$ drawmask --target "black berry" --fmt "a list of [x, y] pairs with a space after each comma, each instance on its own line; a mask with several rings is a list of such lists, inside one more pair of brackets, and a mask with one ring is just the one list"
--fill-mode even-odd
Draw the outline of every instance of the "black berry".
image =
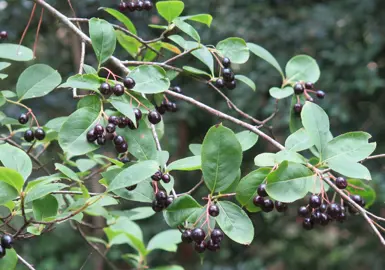
[[93, 128], [92, 130], [88, 131], [87, 136], [87, 141], [90, 142], [94, 142], [97, 138], [96, 134], [95, 133]]
[[114, 143], [116, 146], [121, 145], [125, 142], [125, 139], [121, 136], [119, 135], [114, 138]]
[[114, 133], [116, 129], [116, 126], [114, 124], [110, 123], [105, 127], [107, 128], [105, 128], [107, 133]]
[[165, 206], [166, 208], [173, 203], [174, 199], [172, 196], [168, 196], [166, 202], [165, 201]]
[[120, 145], [116, 145], [115, 148], [116, 149], [118, 153], [123, 153], [127, 152], [128, 148], [128, 145], [125, 141], [124, 143]]
[[118, 126], [119, 128], [123, 128], [127, 127], [130, 121], [130, 119], [124, 116], [123, 116], [121, 117], [120, 117]]
[[234, 90], [236, 87], [236, 82], [235, 80], [231, 80], [233, 81], [225, 82], [225, 84], [226, 88], [230, 90]]
[[346, 188], [348, 184], [346, 179], [343, 177], [337, 177], [335, 181], [336, 185], [339, 189], [344, 189]]
[[118, 9], [122, 12], [126, 10], [127, 8], [127, 4], [124, 2], [120, 2], [122, 3], [119, 3]]
[[2, 246], [0, 244], [0, 258], [3, 258], [6, 254], [6, 249]]
[[171, 180], [171, 178], [169, 174], [164, 174], [161, 176], [161, 180], [162, 179], [164, 183], [169, 183]]
[[196, 242], [194, 246], [195, 251], [199, 253], [203, 253], [206, 249], [206, 244], [203, 240], [202, 242]]
[[112, 93], [113, 92], [115, 96], [122, 96], [124, 93], [124, 86], [120, 84], [116, 84], [112, 89]]
[[279, 201], [275, 201], [275, 207], [278, 212], [285, 212], [287, 210], [288, 206], [287, 204]]
[[142, 0], [138, 0], [135, 5], [135, 9], [138, 11], [142, 11], [144, 7], [144, 2]]
[[159, 113], [163, 115], [166, 111], [166, 106], [162, 104], [162, 105], [156, 107], [156, 109]]
[[314, 224], [313, 223], [311, 219], [309, 218], [305, 218], [303, 221], [302, 225], [304, 229], [309, 230], [311, 230], [312, 229]]
[[153, 176], [152, 174], [151, 179], [155, 181], [160, 181], [162, 178], [162, 173], [159, 171], [157, 171]]
[[7, 39], [8, 37], [8, 33], [5, 31], [1, 31], [0, 34], [0, 39]]
[[12, 235], [4, 234], [1, 239], [1, 245], [2, 247], [7, 249], [11, 249], [13, 245], [13, 237], [11, 236]]
[[222, 64], [224, 67], [225, 68], [230, 68], [231, 64], [231, 60], [229, 58], [225, 57], [224, 59], [223, 57]]
[[97, 138], [97, 144], [101, 146], [106, 144], [106, 137], [105, 136], [101, 136]]
[[111, 88], [109, 84], [107, 83], [102, 83], [99, 88], [99, 90], [103, 95], [107, 95], [111, 94]]
[[137, 121], [140, 121], [142, 117], [142, 113], [140, 109], [136, 108], [132, 109], [134, 110], [135, 117]]
[[225, 83], [223, 79], [219, 78], [218, 78], [215, 83], [215, 86], [220, 89], [222, 89], [225, 85]]
[[152, 203], [152, 209], [156, 212], [161, 212], [164, 208], [163, 204], [156, 200], [155, 199]]
[[223, 232], [219, 229], [215, 228], [211, 233], [211, 239], [212, 239], [214, 243], [219, 243], [223, 240], [224, 236]]
[[319, 196], [315, 195], [311, 195], [309, 199], [309, 203], [310, 207], [314, 209], [319, 207], [321, 204], [321, 200]]
[[314, 211], [311, 215], [310, 220], [311, 218], [311, 221], [315, 224], [320, 223], [321, 215], [322, 213], [318, 211]]
[[132, 191], [136, 189], [137, 185], [136, 184], [131, 186], [126, 187], [126, 188], [128, 191]]
[[341, 209], [340, 205], [335, 203], [331, 203], [328, 208], [327, 211], [328, 214], [333, 218], [335, 218], [342, 212]]
[[304, 88], [302, 84], [300, 83], [296, 83], [293, 88], [294, 88], [294, 91], [296, 95], [299, 95], [304, 93]]
[[353, 201], [362, 206], [362, 197], [359, 195], [351, 195], [350, 197]]
[[136, 7], [136, 5], [134, 1], [129, 1], [131, 2], [127, 2], [127, 9], [132, 12], [135, 11]]
[[314, 84], [311, 82], [306, 82], [305, 84], [305, 88], [309, 90], [312, 90], [314, 88]]
[[273, 201], [269, 199], [265, 199], [263, 204], [261, 206], [262, 211], [266, 212], [270, 212], [274, 209], [274, 205]]
[[29, 121], [29, 117], [28, 115], [23, 113], [24, 114], [21, 114], [18, 120], [20, 124], [25, 124]]
[[34, 134], [32, 130], [28, 130], [26, 131], [25, 131], [24, 135], [24, 139], [28, 142], [30, 142], [34, 140]]
[[323, 213], [326, 212], [328, 206], [326, 205], [328, 204], [323, 203], [319, 206], [318, 210], [319, 208], [319, 211]]
[[219, 246], [218, 244], [214, 243], [214, 241], [213, 240], [209, 240], [206, 244], [206, 248], [211, 251], [217, 251], [217, 249]]
[[324, 226], [328, 225], [329, 221], [329, 217], [324, 213], [321, 213], [319, 219], [319, 223], [323, 226]]
[[94, 127], [94, 129], [95, 135], [99, 137], [99, 136], [103, 135], [104, 131], [104, 127], [102, 125], [98, 124]]
[[268, 196], [268, 195], [265, 189], [266, 188], [266, 184], [261, 184], [260, 186], [259, 184], [257, 191], [258, 195], [264, 197]]
[[177, 93], [182, 94], [182, 90], [181, 87], [178, 86], [174, 86], [172, 89], [173, 91]]
[[225, 82], [228, 82], [233, 80], [234, 78], [234, 74], [230, 68], [224, 68], [223, 71], [223, 77]]
[[192, 241], [192, 234], [191, 230], [187, 229], [182, 233], [181, 237], [182, 241], [182, 242], [187, 243], [192, 243], [193, 239]]
[[37, 128], [34, 133], [35, 138], [38, 140], [42, 140], [44, 139], [46, 135], [44, 130], [41, 128]]
[[134, 79], [130, 78], [132, 77], [129, 77], [125, 78], [123, 82], [125, 87], [128, 89], [132, 89], [134, 88], [136, 83], [135, 83]]
[[258, 207], [262, 207], [261, 206], [264, 202], [264, 198], [261, 196], [257, 196], [253, 198], [253, 204]]
[[303, 107], [302, 104], [296, 103], [298, 104], [295, 104], [293, 108], [295, 113], [298, 114], [300, 114], [302, 110]]
[[216, 205], [215, 204], [211, 204], [209, 207], [208, 211], [210, 216], [215, 217], [219, 215], [219, 207]]
[[161, 115], [156, 111], [150, 111], [148, 115], [148, 119], [150, 123], [156, 125], [154, 124], [158, 124], [161, 120]]
[[200, 228], [195, 228], [192, 232], [191, 236], [194, 242], [195, 241], [197, 243], [201, 243], [205, 238], [205, 232]]
[[319, 89], [316, 93], [316, 95], [319, 99], [323, 99], [325, 96], [326, 95], [324, 91], [320, 90]]
[[149, 11], [153, 8], [153, 3], [149, 0], [145, 0], [144, 3], [144, 7], [143, 5], [144, 10]]
[[336, 220], [342, 223], [346, 220], [347, 216], [346, 216], [345, 212], [341, 212], [336, 218]]
[[155, 195], [156, 200], [163, 203], [167, 200], [167, 194], [163, 191], [158, 191]]
[[114, 124], [116, 127], [119, 123], [119, 117], [115, 116], [110, 116], [108, 120], [108, 122]]
[[309, 211], [307, 207], [306, 206], [303, 206], [299, 207], [298, 211], [298, 215], [301, 217], [307, 217], [309, 215]]

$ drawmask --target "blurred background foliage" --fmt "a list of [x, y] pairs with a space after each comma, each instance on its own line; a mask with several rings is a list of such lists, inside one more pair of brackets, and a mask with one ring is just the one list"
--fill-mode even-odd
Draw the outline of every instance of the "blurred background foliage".
[[[226, 37], [237, 36], [265, 47], [276, 57], [282, 66], [294, 55], [304, 53], [315, 57], [321, 69], [321, 78], [316, 86], [327, 93], [326, 98], [319, 103], [330, 115], [334, 136], [349, 131], [361, 130], [369, 132], [378, 143], [377, 154], [385, 151], [384, 103], [385, 99], [384, 83], [385, 75], [385, 2], [381, 0], [342, 0], [338, 1], [318, 0], [205, 0], [185, 0], [185, 14], [210, 13], [214, 18], [211, 29], [198, 25], [203, 44], [215, 44]], [[290, 206], [290, 211], [283, 216], [276, 213], [251, 215], [256, 230], [255, 239], [251, 247], [241, 246], [230, 241], [224, 241], [221, 252], [207, 255], [203, 263], [189, 245], [180, 245], [177, 254], [155, 251], [150, 258], [150, 266], [177, 264], [183, 265], [187, 269], [275, 269], [384, 269], [385, 261], [382, 247], [361, 217], [351, 217], [344, 225], [337, 224], [307, 232], [302, 230], [295, 217], [296, 210], [300, 202]], [[43, 236], [17, 243], [16, 250], [39, 269], [80, 269], [85, 262], [83, 269], [109, 269], [97, 255], [92, 253], [86, 244], [68, 224], [62, 224], [54, 231]], [[259, 119], [263, 119], [273, 112], [275, 101], [267, 94], [270, 87], [280, 85], [280, 77], [276, 70], [252, 55], [250, 60], [242, 66], [234, 66], [236, 72], [250, 77], [258, 85], [255, 93], [242, 84], [232, 92], [226, 93], [240, 108]], [[176, 114], [168, 114], [165, 118], [165, 135], [162, 141], [163, 148], [169, 151], [172, 160], [190, 155], [188, 148], [189, 143], [200, 143], [209, 127], [221, 121], [189, 105], [179, 102], [180, 111]], [[36, 62], [46, 63], [59, 70], [64, 79], [76, 73], [80, 50], [77, 38], [46, 12], [40, 34]], [[0, 29], [9, 31], [9, 42], [18, 43], [30, 14], [33, 2], [24, 0], [0, 1]], [[43, 99], [28, 102], [43, 123], [52, 118], [71, 114], [76, 104], [68, 90], [58, 90]], [[178, 77], [173, 83], [182, 87], [185, 93], [216, 108], [233, 115], [221, 97], [202, 84], [197, 83], [186, 77]], [[385, 215], [383, 204], [385, 193], [383, 160], [374, 160], [367, 163], [372, 172], [373, 180], [371, 184], [378, 192], [377, 201], [371, 211]], [[101, 17], [112, 21], [110, 16], [97, 9], [101, 6], [116, 7], [119, 0], [110, 1], [81, 0], [72, 2], [78, 17]], [[153, 11], [136, 13], [128, 15], [137, 27], [139, 35], [145, 39], [155, 38], [161, 32], [147, 27], [148, 23], [161, 23], [161, 18]], [[289, 99], [279, 103], [279, 113], [270, 124], [278, 141], [283, 142], [289, 132], [288, 125]], [[256, 146], [245, 153], [243, 175], [254, 169], [253, 159], [258, 153], [276, 150], [260, 139]], [[140, 223], [147, 239], [167, 227], [160, 214]], [[199, 173], [182, 173], [174, 174], [176, 181], [176, 190], [180, 192], [186, 191], [199, 181]], [[17, 78], [27, 64], [14, 63], [8, 70], [9, 78], [0, 83], [0, 90], [14, 89]], [[37, 13], [23, 43], [27, 47], [33, 47], [39, 11]], [[42, 157], [43, 164], [58, 160], [57, 147], [52, 146]], [[128, 251], [127, 247], [118, 246], [112, 249], [108, 256], [119, 264], [121, 254]], [[69, 16], [73, 16], [66, 1], [48, 1]], [[8, 106], [6, 112], [8, 116], [17, 117], [20, 112], [18, 108]], [[196, 63], [193, 58], [186, 57], [176, 65], [188, 64], [193, 67]], [[95, 66], [95, 59], [90, 48], [85, 63]], [[196, 194], [196, 199], [204, 196], [207, 191], [203, 186]], [[119, 48], [116, 53], [122, 60], [129, 56]], [[123, 202], [119, 207], [126, 209], [133, 207], [134, 203]], [[100, 230], [90, 230], [89, 235], [104, 236]], [[89, 221], [102, 225], [103, 221], [95, 218]], [[239, 132], [238, 127], [225, 123]]]

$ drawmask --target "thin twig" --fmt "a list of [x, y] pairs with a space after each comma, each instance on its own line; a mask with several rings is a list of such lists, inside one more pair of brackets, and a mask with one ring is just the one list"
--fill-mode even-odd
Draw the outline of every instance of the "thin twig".
[[[80, 57], [79, 64], [78, 74], [82, 74], [83, 73], [84, 61], [85, 59], [86, 45], [84, 41], [82, 41], [81, 44], [81, 53]], [[79, 98], [79, 96], [77, 94], [77, 88], [73, 88], [73, 98]]]
[[198, 48], [193, 48], [191, 49], [190, 49], [169, 59], [163, 62], [163, 64], [167, 64], [176, 60], [194, 51], [195, 50], [200, 49]]
[[29, 269], [32, 270], [36, 270], [34, 267], [23, 258], [18, 254], [17, 255], [18, 259]]
[[200, 187], [200, 185], [204, 183], [204, 179], [202, 178], [195, 186], [188, 191], [184, 193], [178, 194], [178, 196], [187, 195], [187, 194], [191, 195], [194, 191]]

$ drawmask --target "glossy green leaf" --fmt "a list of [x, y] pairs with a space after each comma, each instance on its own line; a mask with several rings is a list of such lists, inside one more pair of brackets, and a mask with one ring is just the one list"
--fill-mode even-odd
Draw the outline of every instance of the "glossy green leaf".
[[202, 150], [202, 144], [190, 144], [189, 146], [189, 150], [195, 155], [200, 155]]
[[347, 177], [362, 179], [367, 180], [372, 180], [370, 172], [365, 166], [360, 163], [353, 162], [349, 160], [339, 159], [332, 159], [327, 162], [329, 168], [338, 173]]
[[285, 147], [287, 150], [299, 152], [308, 149], [313, 146], [313, 142], [311, 141], [309, 136], [305, 130], [306, 129], [301, 128], [287, 138], [285, 142]]
[[156, 3], [156, 7], [158, 11], [159, 14], [169, 23], [176, 18], [183, 12], [184, 8], [184, 3], [181, 1], [160, 1]]
[[273, 153], [263, 153], [258, 155], [254, 158], [254, 162], [256, 166], [261, 167], [273, 167], [275, 164], [275, 154]]
[[139, 207], [128, 210], [120, 211], [113, 211], [109, 212], [113, 215], [118, 216], [123, 216], [128, 218], [128, 219], [133, 221], [138, 220], [146, 219], [154, 215], [155, 213], [152, 208], [153, 207]]
[[220, 210], [219, 214], [216, 218], [218, 225], [229, 238], [234, 241], [241, 244], [247, 245], [251, 244], [254, 237], [254, 228], [252, 223], [250, 219], [244, 211], [240, 207], [235, 204], [231, 202], [225, 201], [219, 201], [217, 204]]
[[80, 172], [85, 172], [90, 170], [95, 167], [98, 163], [93, 160], [89, 159], [79, 159], [75, 162]]
[[56, 216], [57, 215], [58, 207], [58, 202], [54, 196], [52, 195], [48, 195], [44, 197], [33, 201], [32, 204], [33, 211], [35, 219], [40, 221], [47, 220]]
[[137, 92], [146, 94], [163, 92], [170, 87], [170, 82], [166, 75], [166, 72], [162, 68], [155, 66], [151, 66], [143, 65], [145, 66], [140, 66], [132, 70], [129, 76], [135, 80], [136, 84], [132, 90]]
[[90, 37], [92, 41], [92, 46], [93, 48], [99, 63], [99, 66], [110, 58], [115, 50], [116, 44], [116, 35], [113, 26], [106, 21], [101, 19], [96, 18], [92, 18], [89, 22], [89, 29]]
[[3, 43], [4, 44], [0, 44], [0, 59], [7, 59], [15, 61], [29, 61], [33, 59], [33, 51], [30, 49], [24, 46], [15, 44], [11, 44]]
[[213, 18], [210, 14], [196, 14], [198, 15], [193, 15], [180, 17], [181, 20], [189, 20], [194, 21], [205, 24], [209, 27], [210, 27], [212, 22]]
[[6, 100], [2, 93], [0, 91], [0, 107], [6, 103]]
[[93, 74], [97, 75], [97, 70], [91, 66], [86, 64], [85, 64], [84, 63], [83, 68], [84, 73], [89, 74]]
[[360, 195], [365, 201], [366, 203], [364, 208], [368, 208], [375, 202], [376, 198], [376, 193], [374, 189], [370, 186], [366, 184], [361, 180], [357, 179], [348, 179], [348, 187], [345, 189], [352, 194]]
[[236, 137], [240, 143], [242, 148], [242, 151], [246, 151], [250, 149], [257, 143], [259, 136], [256, 134], [252, 132], [248, 131], [243, 131], [236, 134]]
[[116, 35], [118, 43], [133, 57], [136, 57], [137, 53], [138, 54], [141, 43], [134, 38], [126, 34], [119, 30], [116, 30]]
[[316, 61], [312, 57], [305, 55], [297, 55], [289, 60], [287, 64], [285, 69], [286, 75], [286, 83], [292, 83], [300, 81], [313, 82], [313, 83], [317, 82], [320, 76], [320, 70]]
[[241, 179], [237, 187], [236, 192], [236, 200], [240, 203], [242, 207], [246, 207], [247, 210], [251, 212], [256, 212], [260, 209], [253, 204], [253, 200], [257, 195], [257, 189], [260, 184], [264, 181], [271, 170], [270, 168], [260, 168], [260, 169], [253, 171]]
[[241, 64], [246, 63], [249, 58], [249, 50], [247, 46], [245, 41], [241, 38], [231, 37], [219, 42], [216, 47], [218, 51], [223, 57], [229, 57], [232, 63]]
[[198, 33], [195, 29], [194, 27], [193, 27], [189, 24], [180, 19], [176, 19], [172, 21], [176, 26], [177, 27], [182, 31], [191, 37], [195, 40], [199, 42], [200, 42], [200, 37]]
[[250, 79], [247, 77], [243, 75], [235, 75], [235, 79], [241, 82], [242, 82], [248, 86], [254, 91], [256, 91], [256, 86], [254, 82]]
[[168, 266], [162, 266], [154, 268], [150, 268], [150, 270], [183, 270], [185, 269], [181, 266], [175, 265], [170, 265]]
[[272, 199], [287, 203], [290, 203], [302, 198], [305, 197], [308, 192], [318, 193], [319, 190], [320, 180], [313, 172], [303, 165], [295, 163], [284, 161], [279, 165], [278, 169], [272, 172], [268, 175], [267, 180], [266, 190], [269, 195]]
[[189, 66], [183, 66], [183, 70], [184, 70], [190, 73], [198, 75], [203, 75], [207, 76], [211, 78], [213, 76], [208, 73], [202, 70]]
[[[5, 167], [13, 169], [23, 176], [23, 178], [26, 179], [28, 178], [32, 171], [32, 163], [30, 157], [22, 150], [16, 147], [9, 144], [2, 144], [4, 145], [0, 145], [0, 161]], [[21, 184], [22, 187], [24, 181]]]
[[[0, 261], [0, 270], [12, 270], [16, 269], [17, 264], [18, 260], [17, 254], [14, 249], [10, 249], [6, 251], [6, 255]], [[0, 50], [1, 52], [1, 47]]]
[[247, 45], [251, 52], [255, 54], [257, 56], [261, 58], [270, 64], [280, 73], [283, 78], [284, 76], [283, 72], [279, 64], [272, 54], [262, 47], [256, 44], [252, 43], [247, 43]]
[[89, 90], [99, 92], [99, 88], [101, 83], [102, 83], [106, 81], [99, 77], [95, 74], [87, 74], [79, 75], [81, 74], [76, 74], [76, 75], [69, 77], [66, 82], [60, 85], [59, 88], [76, 88], [85, 90]]
[[[2, 205], [12, 200], [16, 199], [19, 194], [18, 193], [14, 186], [3, 180], [6, 177], [12, 176], [9, 173], [8, 176], [4, 176], [4, 172], [3, 172], [0, 167], [0, 205]], [[11, 180], [9, 179], [5, 179], [9, 181]]]
[[49, 121], [45, 124], [45, 127], [57, 132], [59, 132], [61, 128], [64, 123], [68, 118], [68, 117], [64, 116], [66, 117], [60, 117], [54, 118]]
[[271, 96], [276, 99], [283, 99], [288, 97], [294, 94], [294, 91], [292, 87], [290, 86], [288, 86], [282, 89], [277, 87], [273, 87], [269, 89], [270, 96]]
[[108, 8], [101, 8], [104, 10], [114, 17], [119, 21], [123, 23], [123, 24], [127, 29], [127, 30], [136, 35], [137, 33], [137, 31], [134, 25], [130, 19], [126, 16], [120, 12], [114, 9]]
[[22, 175], [17, 171], [13, 169], [10, 168], [0, 167], [0, 181], [4, 182], [10, 185], [20, 192], [21, 191], [24, 184], [24, 180]]
[[36, 64], [31, 66], [24, 70], [17, 81], [16, 90], [19, 100], [23, 100], [40, 97], [46, 95], [55, 89], [61, 82], [61, 78], [60, 74], [49, 66], [42, 64]]
[[108, 188], [109, 191], [113, 191], [122, 188], [128, 187], [139, 183], [151, 177], [158, 169], [160, 165], [155, 161], [149, 160], [147, 161], [143, 161], [133, 165], [125, 169], [121, 172], [113, 179]]
[[193, 198], [189, 195], [183, 195], [174, 200], [174, 201], [164, 212], [164, 217], [167, 223], [170, 227], [175, 227], [181, 224], [188, 219], [198, 211], [200, 211], [202, 208], [198, 202]]
[[196, 42], [188, 41], [185, 44], [185, 49], [187, 50], [196, 49], [190, 53], [198, 59], [210, 69], [211, 74], [214, 74], [214, 59], [207, 47]]
[[242, 147], [234, 133], [229, 129], [220, 124], [212, 127], [207, 133], [203, 142], [201, 155], [202, 157], [202, 170], [204, 179], [207, 186], [212, 192], [217, 191], [223, 191], [231, 185], [237, 174], [241, 164], [242, 158]]
[[188, 48], [187, 47], [187, 42], [182, 36], [178, 35], [172, 35], [167, 38], [171, 40], [174, 42], [184, 49]]
[[169, 171], [178, 170], [183, 171], [187, 171], [200, 170], [201, 168], [201, 157], [200, 155], [196, 155], [196, 156], [189, 157], [178, 160], [175, 161], [170, 164], [169, 165], [167, 169]]
[[144, 58], [143, 56], [143, 61], [151, 62], [152, 61], [157, 58], [157, 57], [159, 54], [155, 52], [159, 52], [160, 51], [162, 47], [162, 43], [160, 42], [155, 42], [157, 43], [153, 43], [150, 45], [153, 50], [147, 49], [145, 51]]
[[114, 108], [127, 117], [133, 122], [135, 126], [137, 125], [135, 116], [132, 104], [132, 98], [126, 95], [120, 96], [116, 96], [112, 95], [109, 99], [109, 101]]
[[47, 183], [42, 183], [35, 186], [30, 190], [28, 192], [25, 198], [25, 203], [28, 203], [41, 198], [51, 193], [52, 192], [58, 191], [67, 187], [67, 185], [66, 184], [58, 183], [51, 183], [45, 184]]
[[164, 250], [170, 252], [176, 252], [177, 248], [177, 244], [181, 243], [181, 234], [179, 230], [173, 229], [171, 230], [167, 230], [157, 234], [150, 240], [147, 246], [148, 253], [149, 253], [154, 250], [159, 249]]
[[278, 164], [279, 164], [284, 161], [288, 161], [296, 163], [305, 164], [307, 163], [307, 160], [301, 155], [296, 152], [289, 150], [284, 150], [277, 152], [275, 155], [275, 163]]
[[57, 163], [55, 163], [55, 169], [59, 171], [63, 174], [70, 179], [74, 181], [80, 181], [80, 179], [76, 173], [71, 169], [61, 164]]

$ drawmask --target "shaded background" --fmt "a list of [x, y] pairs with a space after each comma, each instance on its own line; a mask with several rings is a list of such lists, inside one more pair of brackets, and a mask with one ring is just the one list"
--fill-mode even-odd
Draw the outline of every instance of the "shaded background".
[[[294, 0], [205, 0], [185, 0], [185, 14], [210, 13], [214, 18], [211, 28], [197, 25], [203, 44], [215, 44], [226, 37], [237, 36], [258, 44], [269, 50], [283, 67], [292, 56], [303, 53], [313, 56], [321, 67], [321, 78], [316, 86], [327, 93], [326, 98], [318, 103], [330, 114], [333, 135], [356, 130], [362, 130], [371, 133], [378, 144], [377, 153], [384, 153], [385, 143], [384, 107], [385, 97], [384, 85], [385, 43], [385, 2], [381, 0], [342, 0], [338, 1]], [[275, 213], [250, 215], [255, 227], [255, 241], [248, 248], [225, 239], [220, 253], [208, 253], [203, 263], [189, 245], [180, 245], [177, 254], [156, 251], [150, 255], [150, 266], [181, 264], [187, 269], [321, 269], [385, 269], [384, 250], [362, 217], [352, 217], [344, 224], [335, 224], [308, 232], [303, 231], [300, 224], [296, 223], [295, 212], [299, 204], [293, 204], [285, 215]], [[91, 251], [85, 243], [69, 225], [60, 225], [56, 230], [41, 237], [17, 243], [15, 249], [39, 269], [80, 269]], [[280, 77], [273, 67], [252, 55], [246, 64], [233, 66], [237, 74], [243, 74], [251, 78], [258, 86], [255, 93], [242, 84], [232, 92], [226, 93], [240, 108], [259, 119], [266, 117], [274, 110], [274, 101], [267, 92], [270, 87], [280, 85]], [[165, 116], [166, 136], [162, 140], [163, 149], [169, 150], [172, 160], [190, 155], [188, 148], [189, 143], [200, 143], [209, 127], [221, 121], [187, 104], [179, 102], [180, 112]], [[73, 35], [46, 12], [39, 39], [36, 62], [46, 63], [59, 70], [64, 79], [76, 73], [79, 57], [79, 42]], [[9, 31], [9, 42], [18, 43], [28, 19], [33, 2], [20, 0], [0, 1], [0, 29]], [[74, 109], [76, 104], [68, 90], [58, 90], [43, 99], [28, 102], [43, 123], [54, 117], [69, 115]], [[210, 89], [185, 77], [180, 77], [173, 83], [180, 85], [185, 93], [229, 114], [236, 115], [228, 109], [225, 102]], [[385, 214], [382, 205], [385, 192], [382, 160], [373, 160], [366, 164], [372, 171], [372, 185], [378, 192], [377, 203], [371, 207], [372, 212]], [[83, 0], [72, 2], [79, 17], [102, 17], [112, 21], [110, 17], [97, 9], [101, 6], [115, 7], [119, 1], [106, 1]], [[137, 27], [139, 35], [146, 40], [158, 36], [160, 31], [148, 29], [147, 24], [161, 20], [154, 11], [128, 15]], [[289, 99], [279, 103], [279, 115], [271, 122], [277, 140], [283, 142], [289, 132], [288, 125]], [[254, 169], [253, 159], [258, 153], [276, 150], [260, 139], [256, 146], [245, 153], [243, 175]], [[161, 215], [156, 215], [147, 220], [139, 222], [147, 240], [156, 233], [167, 227]], [[192, 173], [175, 174], [177, 192], [186, 191], [199, 181], [199, 174]], [[0, 90], [14, 89], [17, 78], [27, 64], [16, 63], [7, 69], [10, 78], [0, 82]], [[33, 47], [38, 16], [35, 17], [23, 43], [27, 47]], [[108, 269], [96, 254], [92, 256], [83, 269]], [[52, 146], [42, 157], [43, 164], [57, 159], [58, 146]], [[121, 253], [129, 251], [128, 247], [112, 247], [109, 257], [119, 263]], [[48, 1], [67, 15], [72, 16], [66, 1]], [[86, 63], [95, 66], [96, 62], [91, 49], [87, 51]], [[7, 107], [7, 115], [16, 117], [21, 113], [17, 107]], [[176, 64], [197, 65], [194, 59], [187, 57]], [[197, 199], [208, 193], [204, 186], [195, 194]], [[119, 48], [115, 54], [123, 59], [129, 56]], [[88, 234], [103, 235], [100, 231], [87, 231]], [[136, 204], [126, 203], [120, 206], [125, 209]], [[237, 127], [225, 123], [236, 131], [242, 131]]]

